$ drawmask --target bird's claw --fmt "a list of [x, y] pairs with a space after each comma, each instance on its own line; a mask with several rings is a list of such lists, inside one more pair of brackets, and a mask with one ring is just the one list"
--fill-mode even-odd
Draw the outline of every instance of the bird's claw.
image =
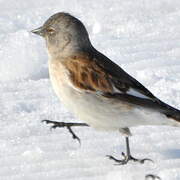
[[151, 174], [149, 174], [145, 176], [145, 180], [160, 180], [162, 179], [158, 176]]
[[132, 155], [128, 156], [124, 154], [126, 153], [122, 152], [123, 159], [121, 160], [117, 159], [110, 155], [105, 156], [107, 157], [112, 160], [113, 160], [117, 163], [119, 163], [115, 165], [124, 165], [128, 163], [130, 161], [138, 162], [142, 164], [146, 163], [145, 162], [145, 161], [149, 161], [154, 162], [152, 160], [147, 158], [143, 159], [137, 159], [131, 156]]
[[67, 126], [67, 128], [71, 134], [73, 139], [77, 140], [81, 146], [81, 141], [79, 137], [72, 131], [71, 126]]
[[71, 123], [59, 122], [47, 120], [42, 120], [41, 122], [48, 124], [52, 124], [52, 127], [51, 125], [50, 130], [54, 130], [53, 129], [66, 127], [71, 134], [73, 139], [76, 139], [79, 143], [81, 146], [81, 141], [79, 137], [75, 134], [71, 128], [72, 124]]

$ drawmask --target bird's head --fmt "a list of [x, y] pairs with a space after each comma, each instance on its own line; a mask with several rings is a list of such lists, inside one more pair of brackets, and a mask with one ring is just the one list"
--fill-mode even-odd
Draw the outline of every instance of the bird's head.
[[89, 38], [88, 33], [85, 27], [81, 21], [71, 15], [67, 13], [60, 12], [53, 15], [40, 27], [31, 31], [31, 32], [41, 36], [45, 38], [47, 47], [49, 52], [51, 56], [54, 55], [61, 54], [63, 55], [72, 53], [75, 51], [85, 51], [92, 47]]

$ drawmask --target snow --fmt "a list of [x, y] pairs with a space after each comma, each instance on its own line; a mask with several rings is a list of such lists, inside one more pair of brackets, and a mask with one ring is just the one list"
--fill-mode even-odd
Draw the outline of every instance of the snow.
[[75, 132], [81, 139], [81, 147], [71, 136], [66, 129], [58, 129], [50, 131], [46, 124], [41, 123], [41, 120], [46, 119], [64, 121], [77, 121], [64, 107], [53, 92], [49, 79], [47, 61], [47, 54], [44, 41], [30, 32], [34, 28], [41, 26], [48, 17], [56, 12], [63, 11], [71, 13], [82, 20], [89, 31], [92, 42], [96, 48], [105, 54], [152, 91], [157, 96], [162, 100], [180, 109], [180, 46], [180, 26], [179, 22], [180, 16], [180, 0], [173, 0], [140, 0], [136, 1], [132, 0], [112, 0], [106, 1], [84, 0], [47, 0], [27, 0], [0, 0], [0, 7], [0, 110], [0, 180], [60, 180], [105, 180], [136, 180], [144, 180], [147, 174], [154, 174], [160, 176], [162, 180], [180, 180], [180, 129], [171, 127], [142, 126], [131, 129], [133, 134], [130, 139], [132, 154], [137, 158], [152, 158], [155, 163], [147, 162], [143, 165], [132, 162], [124, 166], [115, 166], [113, 161], [108, 160], [105, 156], [109, 154], [121, 159], [121, 153], [124, 149], [124, 138], [117, 132], [100, 132], [87, 127], [74, 128]]

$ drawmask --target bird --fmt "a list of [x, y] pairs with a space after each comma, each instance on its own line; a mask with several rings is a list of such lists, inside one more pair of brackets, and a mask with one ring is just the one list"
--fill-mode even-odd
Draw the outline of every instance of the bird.
[[75, 116], [79, 120], [83, 121], [83, 123], [68, 122], [70, 123], [47, 120], [44, 121], [51, 124], [53, 128], [62, 127], [66, 127], [72, 135], [74, 139], [80, 140], [78, 136], [73, 132], [72, 127], [79, 126], [86, 126], [94, 128], [98, 130], [111, 131], [118, 131], [125, 137], [126, 149], [126, 153], [122, 153], [123, 157], [119, 159], [107, 154], [107, 157], [121, 165], [127, 164], [130, 161], [144, 163], [149, 158], [141, 159], [134, 158], [131, 154], [129, 139], [132, 134], [130, 130], [131, 127], [151, 125], [161, 126], [163, 125], [179, 127], [180, 125], [180, 110], [177, 109], [160, 100], [144, 86], [115, 63], [103, 54], [93, 47], [87, 30], [83, 23], [76, 17], [66, 12], [59, 12], [48, 18], [42, 26], [31, 31], [31, 32], [44, 38], [46, 43], [48, 54], [48, 62], [50, 79], [54, 90], [60, 100]]

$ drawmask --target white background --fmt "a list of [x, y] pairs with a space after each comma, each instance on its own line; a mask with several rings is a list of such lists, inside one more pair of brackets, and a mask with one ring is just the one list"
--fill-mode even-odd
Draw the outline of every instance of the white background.
[[90, 128], [73, 128], [82, 141], [82, 146], [73, 140], [66, 129], [58, 129], [50, 131], [48, 125], [40, 123], [42, 119], [65, 121], [75, 121], [72, 115], [66, 110], [53, 92], [49, 79], [47, 63], [48, 59], [44, 40], [30, 33], [30, 30], [41, 26], [48, 17], [56, 12], [63, 11], [71, 13], [83, 21], [87, 28], [94, 46], [118, 64], [152, 91], [160, 99], [180, 109], [180, 0], [174, 0], [108, 0], [42, 0], [0, 0], [0, 180], [7, 180], [121, 180], [144, 180], [146, 174], [152, 173], [158, 175], [164, 180], [180, 180], [180, 128], [164, 127], [136, 127], [131, 129], [134, 136], [130, 140], [133, 156], [140, 158], [148, 157], [154, 160], [154, 164], [149, 162], [143, 165], [132, 163], [125, 166], [114, 166], [114, 162], [104, 157], [108, 154], [121, 158], [121, 153], [124, 149], [124, 138], [117, 132], [99, 132]]

